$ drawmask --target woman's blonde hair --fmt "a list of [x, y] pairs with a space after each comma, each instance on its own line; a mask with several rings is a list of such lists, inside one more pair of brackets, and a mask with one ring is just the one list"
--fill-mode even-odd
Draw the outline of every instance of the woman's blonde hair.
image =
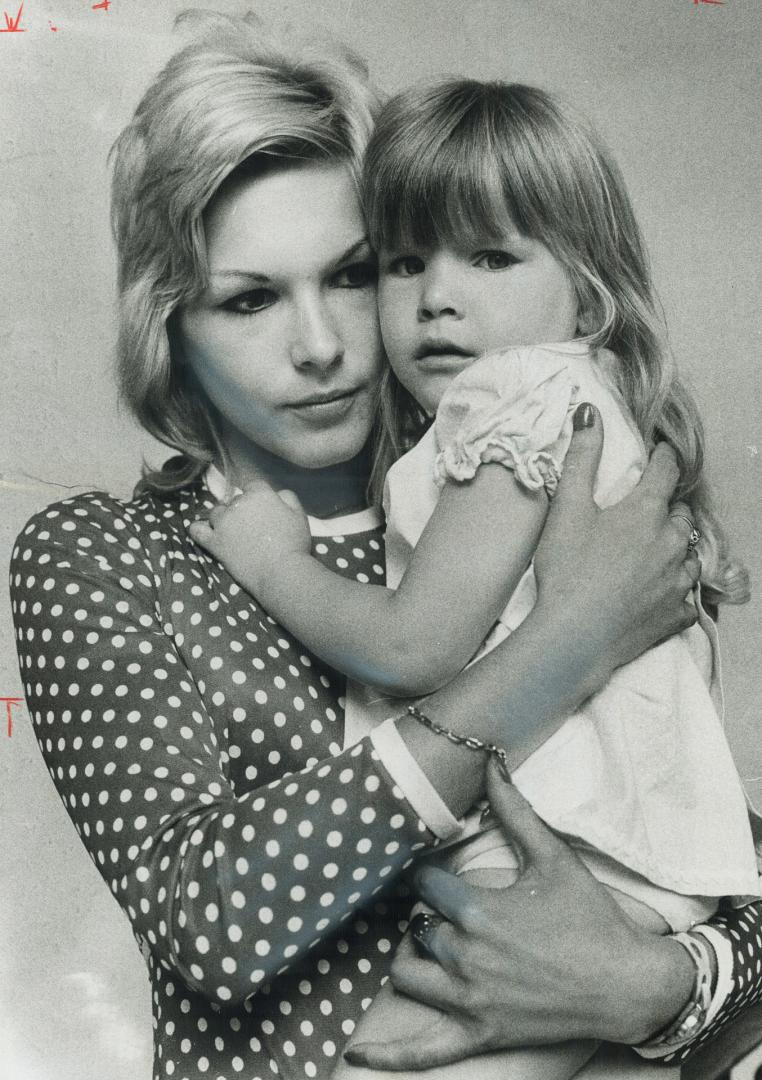
[[[371, 242], [378, 249], [402, 250], [409, 244], [422, 247], [483, 241], [485, 236], [502, 235], [511, 222], [521, 233], [544, 244], [568, 272], [577, 293], [581, 332], [593, 347], [607, 347], [619, 358], [615, 379], [647, 445], [665, 439], [676, 449], [681, 478], [675, 496], [688, 503], [705, 538], [701, 546], [704, 580], [717, 586], [726, 561], [725, 538], [712, 512], [705, 480], [703, 427], [693, 397], [679, 377], [666, 343], [666, 332], [653, 288], [648, 258], [621, 173], [611, 155], [584, 120], [542, 90], [524, 85], [451, 79], [432, 86], [407, 90], [389, 100], [381, 112], [366, 155], [363, 195]], [[378, 447], [379, 471], [383, 471], [424, 420], [416, 403], [391, 374], [386, 374], [382, 410], [386, 430]]]
[[117, 246], [119, 301], [118, 367], [121, 397], [148, 432], [183, 455], [163, 470], [146, 473], [140, 486], [170, 491], [198, 477], [212, 460], [224, 459], [214, 411], [172, 344], [173, 313], [204, 290], [207, 274], [203, 213], [221, 186], [239, 168], [254, 176], [258, 169], [287, 168], [308, 160], [347, 163], [358, 183], [377, 104], [361, 61], [348, 51], [318, 39], [304, 46], [290, 34], [288, 44], [266, 32], [256, 16], [233, 17], [192, 11], [180, 19], [197, 31], [192, 42], [172, 57], [147, 90], [130, 122], [113, 146], [112, 223]]

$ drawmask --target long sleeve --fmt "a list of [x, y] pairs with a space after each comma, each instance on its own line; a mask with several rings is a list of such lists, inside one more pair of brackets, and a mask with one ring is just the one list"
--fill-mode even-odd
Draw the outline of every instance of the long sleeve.
[[661, 1058], [664, 1065], [684, 1061], [713, 1039], [747, 1007], [762, 1002], [762, 902], [756, 902], [739, 909], [724, 908], [704, 925], [694, 927], [694, 931], [702, 932], [714, 948], [718, 962], [718, 975], [711, 1019], [700, 1032], [678, 1050]]
[[[180, 524], [94, 494], [60, 504], [31, 520], [13, 553], [11, 584], [21, 672], [36, 734], [52, 778], [87, 850], [133, 925], [133, 931], [166, 968], [213, 1002], [238, 1003], [337, 928], [353, 909], [363, 905], [408, 863], [414, 850], [434, 840], [380, 763], [368, 738], [343, 752], [327, 735], [314, 703], [327, 679], [309, 670], [313, 662], [229, 580], [220, 584], [220, 567], [191, 548]], [[268, 717], [273, 732], [284, 731], [282, 749], [254, 722], [244, 701]], [[284, 675], [271, 675], [260, 656], [274, 651], [285, 655]], [[292, 726], [277, 702], [287, 700], [300, 725]]]

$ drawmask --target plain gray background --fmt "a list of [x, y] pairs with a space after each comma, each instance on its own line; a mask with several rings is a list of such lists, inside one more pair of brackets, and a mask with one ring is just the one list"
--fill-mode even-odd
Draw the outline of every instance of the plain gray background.
[[[733, 543], [759, 585], [754, 603], [723, 617], [728, 733], [744, 777], [762, 775], [760, 740], [762, 565], [760, 318], [760, 131], [762, 7], [758, 0], [726, 0], [723, 5], [680, 0], [269, 0], [241, 5], [220, 0], [209, 7], [322, 24], [367, 56], [373, 79], [387, 91], [443, 72], [529, 81], [562, 93], [594, 119], [621, 162], [653, 255], [656, 279], [669, 321], [672, 343], [704, 409], [712, 469]], [[68, 0], [26, 0], [22, 34], [0, 34], [1, 348], [3, 435], [0, 441], [1, 547], [6, 564], [14, 537], [32, 511], [73, 491], [101, 486], [126, 495], [137, 476], [142, 453], [159, 462], [163, 452], [116, 411], [112, 371], [113, 257], [108, 230], [106, 154], [151, 74], [177, 44], [171, 20], [187, 3], [113, 0], [108, 12]], [[2, 1074], [12, 1080], [145, 1080], [150, 1076], [150, 1017], [147, 979], [126, 922], [86, 856], [44, 769], [24, 710], [18, 707], [11, 740], [0, 712], [0, 995]], [[0, 609], [0, 696], [21, 695], [5, 592]]]

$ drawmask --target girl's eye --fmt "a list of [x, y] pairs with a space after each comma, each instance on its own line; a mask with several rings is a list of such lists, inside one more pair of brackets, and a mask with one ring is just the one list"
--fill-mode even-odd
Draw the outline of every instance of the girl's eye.
[[221, 306], [225, 310], [234, 314], [249, 315], [259, 313], [272, 305], [277, 299], [276, 295], [272, 290], [264, 288], [256, 288], [237, 295], [224, 302]]
[[494, 271], [502, 270], [517, 264], [519, 260], [509, 253], [505, 251], [496, 250], [483, 252], [475, 261], [475, 265]]
[[403, 277], [416, 275], [422, 273], [425, 268], [424, 260], [418, 256], [412, 255], [402, 255], [392, 259], [389, 264], [388, 271], [392, 274]]
[[340, 288], [359, 289], [375, 285], [378, 275], [376, 261], [364, 261], [351, 264], [340, 269], [334, 277], [334, 286]]

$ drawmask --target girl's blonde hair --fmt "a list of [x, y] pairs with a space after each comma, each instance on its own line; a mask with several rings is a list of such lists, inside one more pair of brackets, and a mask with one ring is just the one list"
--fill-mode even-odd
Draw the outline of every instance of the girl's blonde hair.
[[[430, 87], [409, 89], [391, 99], [383, 108], [367, 151], [363, 191], [371, 242], [377, 249], [405, 250], [406, 245], [423, 246], [482, 243], [485, 236], [500, 236], [511, 222], [521, 233], [544, 244], [569, 273], [578, 297], [581, 332], [593, 347], [607, 347], [618, 357], [616, 376], [621, 393], [647, 445], [665, 439], [676, 449], [681, 479], [674, 498], [687, 502], [705, 538], [701, 545], [702, 579], [718, 587], [726, 559], [726, 541], [713, 513], [704, 476], [704, 430], [692, 395], [679, 377], [666, 343], [666, 332], [653, 289], [648, 258], [621, 173], [611, 155], [586, 123], [542, 90], [524, 85], [449, 79]], [[386, 429], [378, 449], [378, 472], [384, 471], [425, 419], [416, 403], [391, 374], [386, 375], [382, 411]]]
[[184, 456], [163, 470], [146, 473], [140, 487], [171, 491], [197, 478], [212, 460], [225, 460], [213, 408], [173, 347], [173, 315], [180, 306], [193, 300], [205, 288], [207, 272], [203, 214], [222, 184], [238, 169], [251, 176], [270, 168], [289, 168], [306, 161], [346, 163], [359, 183], [364, 153], [372, 128], [377, 102], [359, 58], [320, 39], [303, 46], [290, 33], [288, 46], [267, 33], [255, 15], [238, 17], [192, 12], [180, 18], [198, 31], [193, 41], [172, 57], [147, 90], [130, 122], [113, 146], [112, 223], [117, 246], [119, 301], [118, 367], [121, 397], [145, 429]]

